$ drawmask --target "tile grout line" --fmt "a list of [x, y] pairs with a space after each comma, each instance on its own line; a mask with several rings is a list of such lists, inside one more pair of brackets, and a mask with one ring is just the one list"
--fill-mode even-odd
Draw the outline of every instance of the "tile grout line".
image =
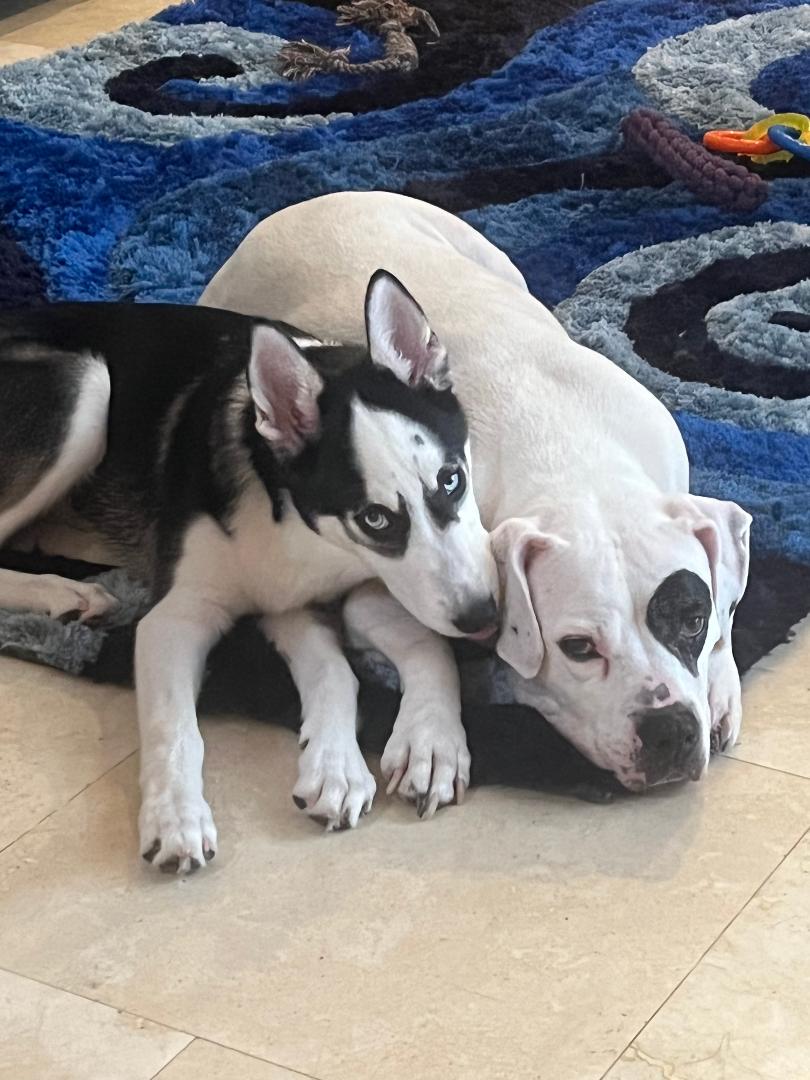
[[196, 1040], [193, 1036], [189, 1042], [168, 1060], [149, 1080], [156, 1080], [194, 1043]]
[[600, 1075], [599, 1080], [607, 1080], [610, 1072], [621, 1060], [624, 1055], [649, 1026], [656, 1017], [670, 1001], [732, 925], [743, 915], [752, 902], [806, 837], [810, 837], [810, 827], [807, 827], [756, 888], [741, 907], [728, 921], [681, 979], [677, 983], [627, 1043], [605, 1071]]
[[[120, 1015], [124, 1015], [141, 1020], [165, 1030], [188, 1036], [189, 1042], [170, 1060], [173, 1061], [195, 1041], [205, 1042], [223, 1049], [250, 1058], [263, 1064], [273, 1066], [309, 1080], [323, 1080], [314, 1075], [273, 1060], [261, 1057], [251, 1052], [175, 1025], [125, 1008], [121, 1008], [107, 1001], [100, 1000], [82, 992], [66, 988], [42, 978], [21, 972], [0, 963], [0, 972], [14, 976], [47, 988], [104, 1008], [113, 1010]], [[171, 1062], [167, 1062], [151, 1080], [155, 1079]]]
[[804, 780], [810, 780], [810, 776], [802, 773], [798, 773], [759, 762], [751, 761], [746, 758], [723, 755], [723, 760], [741, 763], [781, 775]]
[[158, 1080], [162, 1073], [195, 1042], [199, 1042], [218, 1047], [228, 1052], [240, 1055], [264, 1065], [268, 1065], [301, 1077], [305, 1080], [323, 1080], [313, 1075], [258, 1056], [252, 1053], [223, 1044], [214, 1039], [201, 1036], [194, 1036], [191, 1042], [162, 1067], [163, 1068], [149, 1080]]
[[55, 815], [63, 810], [79, 797], [104, 778], [115, 769], [138, 753], [138, 747], [123, 756], [120, 760], [116, 761], [95, 778], [89, 781], [81, 788], [68, 797], [63, 803], [56, 807], [0, 848], [0, 855], [4, 854], [15, 844], [33, 832]]

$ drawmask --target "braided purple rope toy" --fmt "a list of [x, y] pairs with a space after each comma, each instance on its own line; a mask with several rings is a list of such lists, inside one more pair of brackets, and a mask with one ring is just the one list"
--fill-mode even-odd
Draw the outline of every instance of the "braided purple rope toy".
[[696, 143], [662, 114], [652, 109], [638, 108], [629, 113], [622, 123], [622, 129], [627, 145], [644, 153], [673, 178], [680, 181], [702, 201], [734, 211], [749, 212], [760, 206], [768, 196], [768, 182], [741, 165], [713, 155], [701, 145]]

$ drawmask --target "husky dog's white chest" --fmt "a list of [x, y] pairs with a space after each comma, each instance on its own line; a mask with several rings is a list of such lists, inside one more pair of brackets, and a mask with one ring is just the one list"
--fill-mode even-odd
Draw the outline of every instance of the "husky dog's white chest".
[[305, 524], [289, 503], [280, 522], [274, 521], [270, 500], [258, 483], [250, 485], [241, 496], [228, 533], [210, 518], [201, 518], [188, 529], [176, 569], [175, 584], [202, 587], [234, 615], [252, 612], [274, 614], [301, 607], [314, 602], [329, 602], [371, 576], [371, 571], [355, 556], [327, 542]]

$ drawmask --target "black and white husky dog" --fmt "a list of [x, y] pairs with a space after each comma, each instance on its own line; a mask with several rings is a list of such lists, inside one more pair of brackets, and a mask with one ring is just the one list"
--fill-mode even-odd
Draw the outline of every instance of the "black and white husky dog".
[[[485, 637], [496, 629], [497, 572], [470, 485], [466, 420], [451, 388], [448, 359], [417, 304], [394, 277], [380, 271], [371, 278], [366, 297], [367, 350], [325, 345], [290, 327], [206, 308], [162, 305], [65, 304], [0, 315], [0, 543], [49, 515], [76, 521], [115, 548], [120, 562], [147, 576], [154, 588], [154, 605], [137, 628], [135, 668], [141, 745], [140, 851], [163, 871], [186, 873], [214, 857], [218, 837], [202, 786], [203, 743], [197, 725], [196, 700], [208, 651], [237, 618], [252, 613], [289, 663], [302, 700], [301, 754], [294, 801], [330, 827], [354, 826], [371, 805], [376, 786], [356, 743], [357, 685], [335, 631], [307, 605], [331, 601], [370, 581], [382, 582], [410, 613], [391, 633], [414, 645], [410, 662], [418, 663], [419, 629], [426, 625], [444, 635]], [[463, 792], [469, 776], [469, 757], [459, 715], [435, 715], [414, 698], [403, 703], [391, 741], [423, 814]], [[96, 585], [0, 570], [0, 605], [88, 619], [102, 615], [115, 601]], [[373, 620], [375, 593], [371, 588], [364, 608], [362, 589], [351, 610]]]

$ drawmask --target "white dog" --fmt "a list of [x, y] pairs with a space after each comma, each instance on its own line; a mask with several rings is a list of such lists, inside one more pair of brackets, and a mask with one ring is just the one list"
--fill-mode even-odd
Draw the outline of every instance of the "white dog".
[[[314, 333], [347, 342], [363, 341], [362, 301], [365, 282], [378, 266], [395, 274], [424, 304], [427, 317], [448, 351], [457, 390], [470, 422], [474, 485], [484, 524], [492, 531], [506, 605], [497, 652], [514, 668], [516, 698], [535, 707], [580, 751], [631, 789], [704, 774], [712, 744], [722, 748], [736, 740], [741, 720], [740, 684], [730, 645], [733, 613], [747, 582], [749, 515], [733, 503], [691, 496], [686, 449], [672, 417], [650, 393], [608, 360], [571, 340], [550, 313], [529, 294], [524, 279], [507, 257], [461, 220], [426, 204], [387, 193], [343, 193], [312, 200], [277, 213], [257, 226], [207, 286], [200, 303], [286, 320]], [[458, 681], [447, 646], [378, 592], [366, 591], [348, 601], [347, 620], [388, 657], [400, 670], [406, 716], [421, 718], [422, 738], [433, 716], [437, 730], [458, 711]], [[404, 795], [417, 796], [430, 784], [430, 764], [403, 738], [388, 745], [382, 768]]]

